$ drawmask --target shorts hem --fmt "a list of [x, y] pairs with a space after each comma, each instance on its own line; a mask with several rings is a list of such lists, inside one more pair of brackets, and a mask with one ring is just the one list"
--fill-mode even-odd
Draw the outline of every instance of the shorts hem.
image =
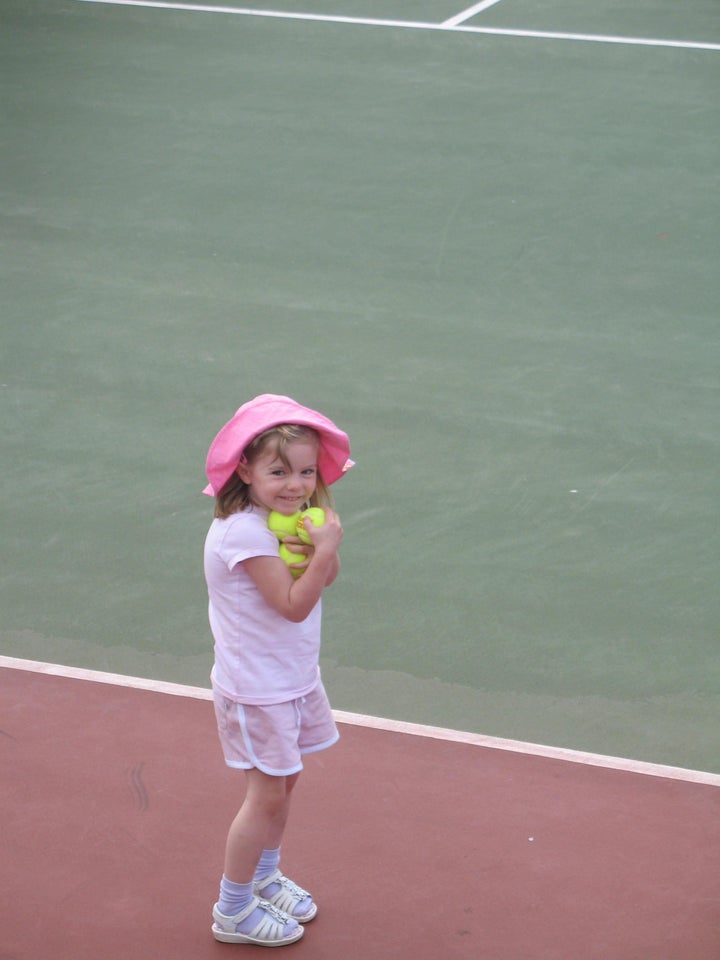
[[340, 737], [339, 733], [330, 739], [320, 744], [302, 748], [300, 750], [301, 755], [311, 754], [328, 748], [339, 742]]
[[276, 770], [266, 765], [259, 762], [252, 763], [246, 762], [231, 761], [225, 760], [226, 764], [229, 768], [249, 771], [247, 770], [257, 769], [261, 772], [269, 776], [278, 777], [290, 776], [300, 772], [304, 769], [302, 763], [291, 768], [283, 770]]

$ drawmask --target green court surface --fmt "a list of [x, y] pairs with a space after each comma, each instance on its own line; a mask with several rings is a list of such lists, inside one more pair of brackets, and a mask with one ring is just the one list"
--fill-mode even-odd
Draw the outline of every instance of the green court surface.
[[586, 0], [556, 0], [540, 3], [535, 0], [519, 0], [509, 3], [505, 0], [481, 12], [480, 16], [471, 21], [474, 25], [495, 28], [506, 28], [530, 31], [549, 31], [632, 38], [663, 39], [720, 43], [720, 14], [715, 0], [691, 0], [687, 3], [678, 3], [674, 0], [633, 0], [632, 4], [621, 0], [604, 0], [598, 3]]
[[[0, 57], [3, 85], [1, 402], [4, 523], [0, 647], [3, 654], [205, 686], [212, 661], [201, 551], [212, 505], [200, 494], [207, 444], [240, 403], [260, 392], [286, 393], [322, 410], [349, 432], [357, 467], [334, 489], [346, 531], [342, 577], [326, 596], [323, 671], [335, 708], [709, 771], [719, 771], [718, 436], [718, 91], [720, 48], [667, 47], [51, 0], [10, 0], [3, 5]], [[467, 21], [466, 26], [719, 43], [717, 5], [709, 0], [584, 3], [503, 0]], [[462, 3], [296, 2], [257, 9], [438, 24], [463, 11]]]

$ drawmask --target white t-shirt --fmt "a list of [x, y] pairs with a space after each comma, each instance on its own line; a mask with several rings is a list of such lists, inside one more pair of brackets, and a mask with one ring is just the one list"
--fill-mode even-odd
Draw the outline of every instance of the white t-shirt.
[[307, 618], [299, 623], [290, 622], [267, 604], [243, 566], [242, 561], [255, 556], [279, 556], [279, 544], [275, 534], [267, 528], [267, 512], [253, 507], [224, 519], [214, 519], [205, 542], [204, 565], [209, 597], [209, 620], [215, 643], [215, 661], [211, 679], [221, 693], [233, 700], [248, 704], [264, 705], [296, 699], [309, 693], [319, 681], [319, 659], [321, 636], [321, 600], [317, 603]]

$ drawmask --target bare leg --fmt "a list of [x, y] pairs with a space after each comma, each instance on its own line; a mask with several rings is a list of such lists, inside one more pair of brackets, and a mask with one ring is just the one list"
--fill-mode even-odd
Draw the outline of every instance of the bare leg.
[[275, 849], [280, 846], [288, 817], [292, 790], [297, 782], [299, 774], [283, 777], [270, 776], [254, 768], [247, 771], [247, 788], [244, 801], [229, 829], [226, 846], [224, 872], [226, 877], [236, 883], [246, 883], [252, 880], [263, 849]]

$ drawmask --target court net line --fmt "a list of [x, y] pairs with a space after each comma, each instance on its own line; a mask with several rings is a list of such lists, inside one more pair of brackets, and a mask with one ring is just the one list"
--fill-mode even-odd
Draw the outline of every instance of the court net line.
[[442, 23], [315, 14], [198, 4], [166, 2], [162, 0], [76, 0], [78, 2], [179, 11], [224, 14], [292, 20], [320, 22], [447, 32], [455, 32], [521, 38], [590, 42], [594, 43], [720, 51], [720, 44], [691, 41], [680, 41], [664, 39], [623, 37], [619, 36], [481, 27], [454, 23], [454, 17]]
[[[407, 735], [424, 737], [549, 759], [553, 759], [644, 775], [720, 787], [720, 774], [597, 754], [462, 731], [377, 717], [337, 710], [332, 711], [337, 722]], [[0, 656], [0, 668], [14, 669], [71, 679], [102, 683], [163, 694], [212, 701], [211, 689], [149, 679], [5, 656]]]

